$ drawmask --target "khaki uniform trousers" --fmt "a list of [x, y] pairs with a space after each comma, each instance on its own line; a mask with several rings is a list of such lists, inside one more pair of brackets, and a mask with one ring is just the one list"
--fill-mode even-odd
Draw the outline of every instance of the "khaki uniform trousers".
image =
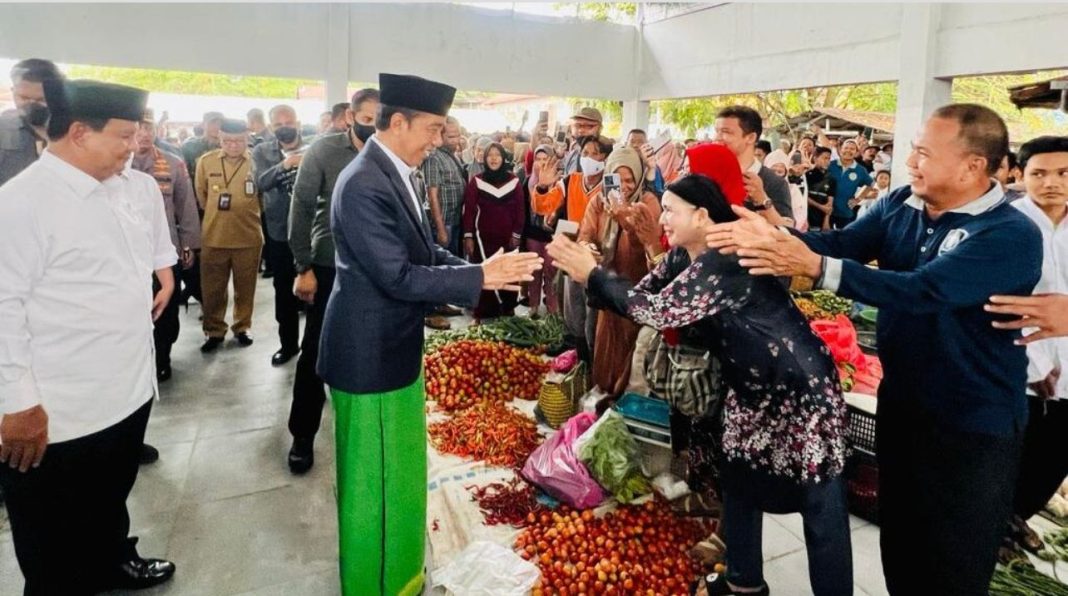
[[203, 331], [209, 337], [224, 338], [228, 327], [225, 320], [226, 311], [229, 300], [229, 285], [232, 277], [234, 289], [234, 301], [233, 324], [230, 328], [235, 335], [249, 331], [251, 327], [261, 250], [261, 246], [242, 248], [213, 248], [204, 246], [201, 253], [201, 279], [203, 299]]

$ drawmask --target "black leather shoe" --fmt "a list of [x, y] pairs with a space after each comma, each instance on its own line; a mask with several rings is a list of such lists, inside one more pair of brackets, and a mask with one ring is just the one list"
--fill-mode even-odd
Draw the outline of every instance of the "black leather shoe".
[[224, 339], [220, 337], [208, 337], [199, 350], [203, 353], [209, 353], [214, 351], [223, 343]]
[[252, 336], [247, 333], [238, 333], [235, 337], [237, 341], [241, 347], [248, 347], [253, 344], [253, 340]]
[[299, 349], [295, 350], [287, 349], [283, 348], [274, 353], [271, 360], [272, 366], [280, 366], [285, 364], [291, 360], [295, 356], [299, 353]]
[[114, 579], [106, 589], [116, 589], [135, 590], [146, 589], [163, 583], [171, 579], [176, 570], [174, 563], [159, 559], [143, 559], [138, 557], [120, 565], [114, 574]]
[[143, 444], [141, 450], [140, 459], [139, 461], [140, 465], [145, 465], [154, 463], [159, 460], [160, 455], [158, 450], [154, 447], [147, 444]]
[[288, 464], [290, 469], [293, 474], [303, 474], [310, 470], [314, 464], [314, 455], [313, 448], [314, 438], [295, 438], [291, 449], [288, 455]]
[[161, 383], [168, 381], [172, 378], [172, 369], [170, 365], [164, 365], [160, 366], [157, 366], [157, 381]]

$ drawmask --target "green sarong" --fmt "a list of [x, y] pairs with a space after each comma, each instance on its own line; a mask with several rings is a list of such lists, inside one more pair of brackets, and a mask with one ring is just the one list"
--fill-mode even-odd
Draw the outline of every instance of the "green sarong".
[[403, 389], [377, 394], [353, 394], [331, 389], [336, 422], [337, 480], [339, 527], [339, 561], [342, 593], [347, 596], [405, 596], [421, 594], [423, 588], [426, 532], [427, 481], [426, 432], [424, 382], [421, 375], [417, 382]]

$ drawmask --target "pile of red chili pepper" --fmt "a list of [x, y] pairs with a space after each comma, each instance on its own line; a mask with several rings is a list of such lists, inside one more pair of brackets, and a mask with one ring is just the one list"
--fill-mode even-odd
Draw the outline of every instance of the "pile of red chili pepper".
[[468, 409], [456, 413], [446, 420], [432, 424], [428, 428], [432, 445], [440, 452], [483, 461], [493, 465], [515, 468], [523, 465], [530, 454], [538, 445], [540, 440], [534, 420], [518, 411], [497, 402], [483, 402]]
[[473, 494], [472, 500], [477, 501], [485, 519], [483, 524], [488, 526], [507, 524], [517, 528], [525, 527], [528, 523], [528, 516], [549, 510], [537, 502], [535, 488], [517, 477], [510, 482], [506, 483], [497, 482], [480, 487], [475, 486], [467, 487]]

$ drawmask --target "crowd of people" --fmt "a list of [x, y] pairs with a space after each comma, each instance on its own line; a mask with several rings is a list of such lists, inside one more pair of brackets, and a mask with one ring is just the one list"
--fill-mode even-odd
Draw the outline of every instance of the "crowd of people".
[[11, 71], [15, 109], [0, 116], [0, 457], [0, 477], [27, 594], [77, 594], [161, 584], [175, 573], [174, 563], [138, 556], [125, 505], [139, 466], [159, 457], [143, 440], [152, 398], [172, 376], [171, 349], [179, 335], [179, 307], [193, 300], [202, 308], [203, 353], [250, 345], [258, 276], [272, 277], [278, 340], [272, 366], [297, 358], [288, 428], [293, 438], [286, 464], [295, 475], [311, 470], [328, 386], [336, 413], [342, 586], [346, 594], [419, 593], [423, 563], [380, 551], [383, 533], [409, 552], [422, 552], [426, 464], [421, 359], [424, 328], [449, 329], [449, 317], [559, 316], [607, 404], [624, 394], [640, 373], [651, 334], [712, 353], [724, 388], [698, 412], [672, 412], [677, 440], [716, 453], [712, 486], [723, 503], [727, 573], [702, 579], [698, 594], [769, 594], [762, 572], [762, 513], [802, 513], [813, 592], [819, 596], [852, 594], [853, 574], [845, 482], [846, 420], [842, 386], [829, 352], [790, 300], [791, 277], [879, 309], [878, 342], [884, 369], [877, 419], [882, 560], [890, 594], [986, 594], [996, 559], [1043, 546], [1027, 523], [1068, 475], [1068, 459], [1050, 457], [1066, 424], [1068, 345], [1068, 137], [1029, 139], [1013, 154], [1004, 122], [987, 107], [959, 104], [941, 107], [925, 122], [906, 160], [909, 182], [892, 180], [893, 144], [828, 136], [816, 127], [773, 149], [758, 111], [737, 105], [719, 111], [709, 141], [663, 142], [636, 128], [617, 141], [603, 135], [603, 114], [589, 106], [574, 112], [565, 135], [550, 137], [546, 118], [527, 131], [472, 135], [449, 113], [455, 89], [416, 77], [389, 75], [326, 113], [310, 130], [285, 103], [240, 119], [209, 111], [190, 138], [172, 137], [147, 106], [147, 92], [117, 85], [69, 80], [49, 61], [30, 58]]

